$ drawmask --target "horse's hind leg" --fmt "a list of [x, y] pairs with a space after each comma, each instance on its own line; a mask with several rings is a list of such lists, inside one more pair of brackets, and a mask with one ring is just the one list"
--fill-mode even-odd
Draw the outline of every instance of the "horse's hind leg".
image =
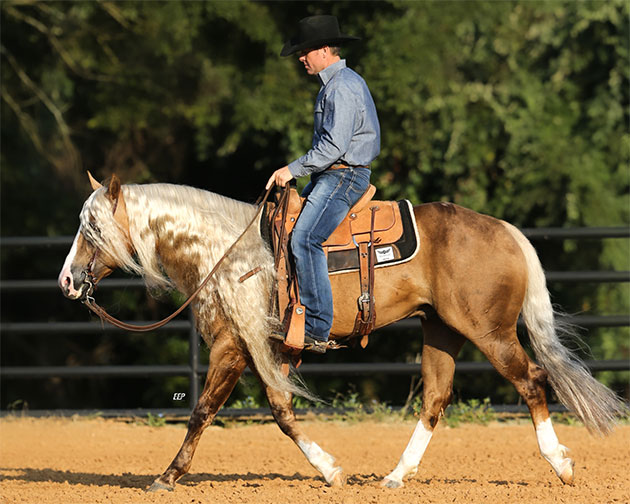
[[535, 429], [538, 443], [541, 454], [550, 464], [563, 483], [573, 484], [573, 461], [566, 456], [568, 449], [560, 444], [553, 428], [549, 414], [546, 397], [547, 372], [530, 359], [520, 344], [518, 340], [515, 326], [507, 329], [490, 334], [483, 338], [473, 341], [486, 356], [500, 374], [511, 382], [528, 406]]
[[455, 359], [465, 341], [464, 337], [445, 326], [439, 318], [433, 317], [422, 322], [424, 341], [422, 355], [422, 375], [423, 383], [422, 406], [419, 420], [410, 440], [395, 469], [382, 481], [382, 485], [391, 488], [403, 487], [403, 479], [415, 475], [419, 464], [432, 436], [433, 431], [441, 415], [452, 399], [452, 389], [455, 366]]
[[188, 430], [180, 450], [163, 474], [154, 481], [148, 491], [167, 490], [173, 490], [176, 480], [189, 471], [196, 447], [204, 430], [213, 420], [217, 412], [229, 396], [246, 366], [245, 358], [231, 334], [226, 331], [217, 335], [212, 346], [210, 353], [209, 369], [203, 391], [191, 415], [188, 425]]
[[263, 383], [273, 416], [283, 433], [292, 439], [300, 449], [314, 468], [318, 470], [323, 476], [326, 482], [332, 486], [341, 486], [345, 483], [342, 468], [334, 465], [335, 459], [321, 448], [318, 444], [312, 441], [303, 433], [296, 420], [292, 405], [292, 395], [267, 386]]

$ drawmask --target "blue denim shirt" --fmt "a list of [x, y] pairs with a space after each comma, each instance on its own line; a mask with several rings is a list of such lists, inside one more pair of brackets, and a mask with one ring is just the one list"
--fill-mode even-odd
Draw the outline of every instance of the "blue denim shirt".
[[314, 131], [312, 147], [307, 153], [288, 165], [290, 172], [295, 178], [323, 171], [337, 162], [353, 166], [368, 166], [376, 158], [380, 151], [380, 128], [376, 108], [368, 88], [362, 77], [352, 70], [346, 67], [346, 60], [340, 60], [321, 71], [317, 74], [322, 84], [316, 100], [314, 114]]

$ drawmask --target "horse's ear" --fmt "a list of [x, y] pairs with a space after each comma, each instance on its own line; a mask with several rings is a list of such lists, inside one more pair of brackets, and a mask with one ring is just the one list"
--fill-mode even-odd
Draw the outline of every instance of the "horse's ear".
[[107, 189], [107, 197], [113, 202], [113, 215], [116, 221], [122, 226], [127, 229], [127, 235], [129, 235], [129, 223], [125, 200], [124, 199], [122, 191], [122, 186], [119, 178], [113, 173]]
[[114, 174], [113, 174], [109, 183], [107, 193], [110, 200], [114, 202], [118, 200], [121, 189], [121, 183], [119, 178]]
[[91, 171], [87, 171], [88, 176], [92, 189], [95, 191], [100, 188], [103, 186], [94, 178], [90, 172]]

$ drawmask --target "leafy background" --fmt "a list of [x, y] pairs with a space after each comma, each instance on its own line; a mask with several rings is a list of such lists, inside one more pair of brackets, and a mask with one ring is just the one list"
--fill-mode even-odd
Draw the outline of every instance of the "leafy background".
[[[2, 236], [64, 236], [76, 233], [78, 209], [89, 192], [85, 170], [103, 179], [116, 172], [126, 182], [167, 182], [188, 184], [250, 202], [258, 196], [271, 171], [302, 154], [309, 147], [312, 131], [312, 108], [318, 85], [294, 58], [279, 58], [279, 50], [302, 16], [325, 13], [338, 15], [343, 31], [363, 37], [342, 51], [349, 65], [365, 77], [376, 101], [382, 128], [382, 152], [372, 168], [379, 198], [410, 199], [414, 204], [445, 199], [504, 219], [522, 227], [628, 226], [630, 214], [629, 53], [629, 5], [626, 1], [272, 2], [149, 2], [125, 1], [63, 2], [8, 0], [1, 3], [1, 143]], [[187, 335], [173, 334], [128, 335], [105, 331], [97, 336], [28, 334], [5, 334], [1, 341], [1, 365], [172, 364], [187, 363]], [[188, 390], [185, 378], [2, 381], [1, 408], [23, 399], [32, 407], [172, 407], [172, 391]], [[536, 242], [546, 270], [630, 270], [628, 240]], [[629, 314], [629, 284], [554, 284], [550, 285], [554, 300], [570, 313]], [[55, 292], [45, 291], [24, 295], [3, 293], [2, 322], [89, 320], [83, 309]], [[2, 279], [56, 278], [66, 250], [2, 248]], [[401, 404], [409, 391], [409, 378], [375, 376], [364, 379], [317, 379], [309, 384], [325, 397], [353, 387], [361, 396]], [[413, 361], [421, 348], [421, 338], [413, 332], [375, 334], [367, 350], [327, 356], [326, 361]], [[103, 302], [121, 317], [141, 319], [156, 318], [171, 309], [178, 296], [149, 297], [132, 289], [111, 294], [103, 292]], [[494, 403], [517, 401], [515, 391], [494, 373], [456, 378], [455, 391], [460, 398], [490, 397]], [[595, 358], [630, 358], [629, 328], [590, 330], [586, 341]], [[629, 397], [628, 373], [608, 372], [597, 376]], [[246, 380], [233, 397], [261, 394]], [[470, 344], [462, 351], [462, 360], [484, 360]]]

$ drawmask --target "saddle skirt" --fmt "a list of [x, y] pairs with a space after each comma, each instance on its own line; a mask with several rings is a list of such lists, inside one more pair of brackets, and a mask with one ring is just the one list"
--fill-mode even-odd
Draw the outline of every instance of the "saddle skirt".
[[[356, 248], [356, 244], [365, 241], [369, 241], [373, 232], [374, 243], [393, 243], [402, 236], [403, 228], [398, 205], [392, 201], [379, 201], [369, 200], [360, 208], [353, 207], [345, 218], [328, 239], [323, 243], [324, 248], [331, 252]], [[372, 209], [374, 209], [374, 226], [372, 230]]]
[[341, 224], [323, 245], [325, 251], [327, 255], [329, 275], [344, 273], [359, 269], [359, 258], [357, 252], [358, 244], [370, 240], [371, 218], [371, 208], [376, 206], [375, 220], [372, 247], [374, 248], [376, 268], [395, 265], [409, 260], [415, 256], [419, 246], [419, 239], [415, 221], [412, 217], [412, 207], [410, 202], [406, 200], [398, 201], [383, 201], [373, 200], [363, 209], [356, 213], [351, 211]]

